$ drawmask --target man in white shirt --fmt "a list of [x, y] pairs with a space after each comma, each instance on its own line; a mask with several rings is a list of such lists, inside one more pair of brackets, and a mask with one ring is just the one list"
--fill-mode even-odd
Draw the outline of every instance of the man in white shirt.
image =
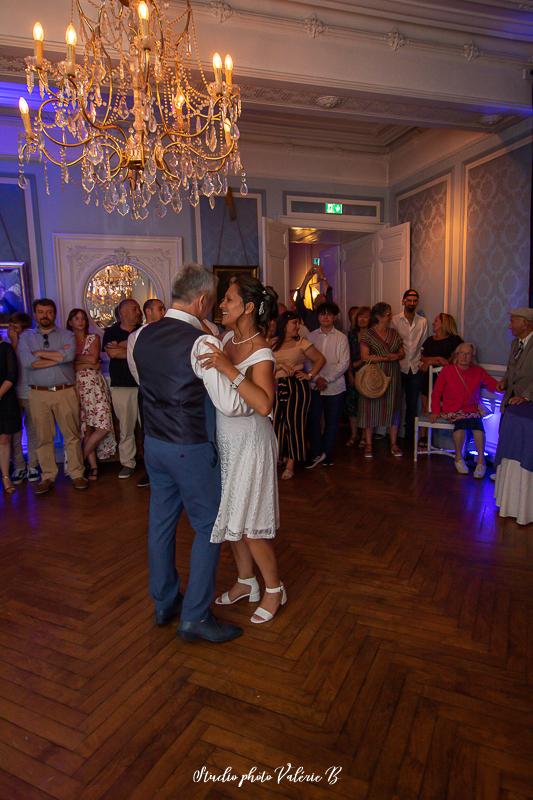
[[402, 299], [403, 311], [392, 317], [392, 326], [396, 329], [403, 341], [405, 352], [405, 357], [400, 363], [402, 382], [402, 389], [405, 395], [405, 437], [408, 442], [412, 442], [414, 434], [414, 421], [418, 411], [418, 402], [420, 394], [422, 373], [418, 370], [421, 357], [422, 344], [428, 336], [428, 323], [426, 318], [416, 313], [419, 300], [419, 293], [414, 289], [408, 289], [404, 294]]
[[[310, 443], [310, 457], [306, 468], [311, 469], [321, 463], [325, 466], [332, 466], [335, 443], [341, 417], [346, 389], [345, 374], [350, 362], [350, 351], [347, 336], [335, 328], [335, 322], [339, 313], [339, 307], [333, 302], [325, 302], [318, 307], [317, 312], [319, 327], [308, 335], [309, 340], [326, 357], [326, 362], [314, 380], [308, 424]], [[324, 416], [324, 430], [321, 434], [321, 417]]]

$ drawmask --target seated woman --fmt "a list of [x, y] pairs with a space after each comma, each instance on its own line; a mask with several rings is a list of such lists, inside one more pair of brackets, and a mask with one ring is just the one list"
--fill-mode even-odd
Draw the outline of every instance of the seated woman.
[[384, 395], [378, 398], [360, 397], [360, 405], [357, 424], [365, 429], [365, 444], [364, 455], [368, 460], [373, 457], [372, 444], [373, 427], [389, 427], [391, 454], [397, 458], [403, 455], [397, 444], [398, 431], [401, 415], [401, 383], [399, 362], [406, 356], [401, 337], [391, 325], [392, 313], [390, 304], [381, 302], [374, 305], [371, 311], [370, 326], [362, 335], [360, 341], [360, 349], [361, 359], [367, 363], [377, 363], [386, 375], [392, 379]]
[[76, 343], [76, 356], [74, 364], [76, 375], [76, 388], [80, 403], [80, 423], [84, 457], [89, 465], [88, 480], [97, 480], [98, 474], [96, 455], [101, 459], [107, 459], [115, 453], [116, 447], [112, 416], [110, 393], [106, 382], [100, 371], [100, 362], [101, 342], [98, 334], [89, 334], [89, 320], [85, 310], [75, 307], [69, 312], [66, 328], [74, 332]]
[[481, 387], [485, 387], [491, 392], [497, 391], [498, 382], [481, 367], [475, 363], [475, 345], [464, 342], [457, 347], [452, 359], [452, 363], [444, 367], [438, 377], [433, 390], [431, 400], [432, 413], [429, 418], [434, 422], [440, 416], [454, 423], [453, 437], [455, 450], [455, 468], [459, 474], [468, 474], [469, 470], [464, 460], [463, 453], [466, 431], [472, 431], [477, 451], [477, 464], [473, 474], [475, 478], [482, 479], [486, 472], [484, 452], [485, 436], [481, 413], [479, 409]]
[[[307, 339], [299, 337], [299, 317], [297, 313], [286, 311], [278, 318], [275, 342], [272, 349], [275, 357], [275, 375], [277, 387], [274, 409], [274, 426], [278, 442], [280, 459], [286, 459], [285, 468], [281, 478], [286, 481], [294, 476], [295, 461], [305, 461], [306, 456], [305, 445], [305, 432], [311, 394], [310, 383], [323, 367], [326, 361], [325, 357]], [[306, 359], [312, 366], [310, 371], [303, 371]]]

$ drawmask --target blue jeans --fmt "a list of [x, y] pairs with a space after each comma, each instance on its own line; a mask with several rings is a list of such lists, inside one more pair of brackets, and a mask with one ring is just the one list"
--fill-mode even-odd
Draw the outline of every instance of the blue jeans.
[[156, 611], [166, 611], [176, 602], [180, 586], [180, 580], [176, 567], [176, 527], [184, 508], [195, 533], [190, 558], [189, 582], [184, 597], [181, 616], [182, 621], [193, 622], [204, 619], [213, 598], [220, 546], [209, 541], [218, 512], [221, 494], [221, 483], [218, 453], [214, 444], [210, 442], [197, 445], [179, 445], [156, 439], [147, 435], [144, 443], [145, 463], [150, 479], [150, 502], [148, 544], [150, 583], [150, 593], [155, 602]]
[[[345, 399], [345, 392], [331, 396], [324, 396], [317, 390], [312, 390], [308, 425], [310, 444], [310, 456], [311, 460], [324, 452], [328, 461], [332, 460], [337, 435]], [[323, 433], [321, 433], [321, 422], [323, 414], [325, 423]]]

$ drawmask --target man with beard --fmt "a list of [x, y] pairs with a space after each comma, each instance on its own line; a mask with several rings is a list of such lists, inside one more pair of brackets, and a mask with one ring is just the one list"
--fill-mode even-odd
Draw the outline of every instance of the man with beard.
[[73, 332], [56, 328], [55, 322], [57, 310], [54, 301], [48, 298], [34, 300], [33, 308], [36, 325], [35, 330], [26, 330], [20, 337], [18, 353], [21, 365], [27, 369], [30, 413], [34, 424], [37, 443], [36, 452], [42, 473], [41, 482], [37, 485], [35, 494], [47, 494], [53, 487], [58, 470], [54, 450], [55, 423], [57, 422], [63, 436], [70, 478], [75, 489], [82, 490], [87, 489], [88, 483], [84, 476], [84, 466], [80, 438], [79, 401], [75, 388], [75, 376], [73, 364], [76, 346]]
[[405, 439], [409, 445], [413, 440], [414, 434], [414, 421], [418, 411], [418, 403], [421, 390], [421, 384], [422, 374], [419, 368], [421, 357], [422, 344], [428, 336], [428, 320], [415, 312], [419, 302], [419, 292], [411, 288], [404, 292], [402, 300], [403, 311], [392, 317], [392, 324], [402, 339], [405, 352], [405, 358], [400, 363], [402, 383], [402, 390], [405, 396]]

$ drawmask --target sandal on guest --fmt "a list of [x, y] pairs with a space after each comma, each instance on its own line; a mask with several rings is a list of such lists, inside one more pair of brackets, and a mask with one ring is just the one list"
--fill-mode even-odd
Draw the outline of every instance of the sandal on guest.
[[89, 469], [87, 475], [87, 479], [91, 481], [95, 481], [98, 480], [98, 469], [99, 468], [95, 467]]
[[[260, 624], [272, 620], [277, 611], [274, 614], [261, 607], [258, 607], [251, 618], [250, 621], [255, 624]], [[282, 582], [280, 582], [280, 586], [270, 589], [272, 588], [265, 587], [265, 593], [272, 594], [281, 593], [281, 599], [279, 608], [283, 606], [287, 603], [287, 594], [284, 586]]]
[[260, 598], [260, 588], [257, 579], [254, 577], [247, 579], [237, 579], [238, 584], [249, 586], [249, 592], [238, 596], [234, 599], [230, 598], [229, 592], [225, 592], [219, 597], [215, 598], [215, 605], [230, 605], [248, 597], [249, 602], [258, 602]]
[[351, 436], [347, 441], [345, 446], [348, 447], [353, 447], [356, 443], [356, 438], [355, 436]]
[[293, 478], [295, 473], [291, 470], [287, 469], [285, 469], [281, 476], [281, 480], [288, 480]]
[[365, 445], [364, 448], [364, 458], [367, 459], [372, 459], [373, 457], [372, 446], [370, 445]]
[[400, 458], [398, 457], [403, 457], [403, 453], [400, 448], [396, 445], [395, 445], [391, 447], [391, 454], [395, 457]]
[[3, 487], [5, 492], [9, 494], [11, 494], [15, 492], [16, 491], [16, 487], [12, 482], [9, 476], [10, 475], [3, 475], [2, 477]]

